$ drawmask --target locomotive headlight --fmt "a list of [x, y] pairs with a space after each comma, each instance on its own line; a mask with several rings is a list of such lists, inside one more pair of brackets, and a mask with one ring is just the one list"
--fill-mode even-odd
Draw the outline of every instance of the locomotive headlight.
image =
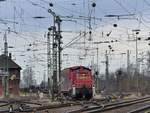
[[92, 93], [93, 91], [93, 98], [96, 94], [95, 90], [95, 86], [93, 86], [92, 91], [93, 89]]
[[76, 89], [74, 85], [72, 88], [72, 95], [75, 96], [76, 94]]

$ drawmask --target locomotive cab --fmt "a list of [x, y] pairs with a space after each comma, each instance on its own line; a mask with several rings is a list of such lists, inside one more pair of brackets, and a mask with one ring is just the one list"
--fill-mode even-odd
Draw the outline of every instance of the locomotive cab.
[[74, 67], [68, 68], [62, 76], [64, 81], [61, 87], [61, 91], [66, 91], [64, 92], [68, 91], [68, 95], [69, 95], [74, 98], [83, 98], [88, 99], [92, 98], [93, 94], [93, 80], [91, 72], [91, 69], [87, 68], [83, 66], [78, 66]]

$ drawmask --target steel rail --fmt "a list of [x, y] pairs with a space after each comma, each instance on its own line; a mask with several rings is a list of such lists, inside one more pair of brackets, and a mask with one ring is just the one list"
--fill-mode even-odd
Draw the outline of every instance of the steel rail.
[[127, 112], [128, 113], [138, 113], [143, 111], [148, 110], [150, 109], [150, 105], [146, 105], [146, 106], [141, 107], [137, 109]]
[[119, 108], [128, 106], [133, 105], [138, 103], [147, 102], [145, 101], [150, 101], [150, 97], [148, 97], [150, 96], [138, 99], [128, 100], [129, 101], [118, 102], [106, 104], [93, 107], [86, 108], [82, 108], [80, 109], [67, 112], [68, 113], [78, 113], [82, 112], [91, 113], [95, 113], [103, 111], [111, 110]]
[[135, 101], [130, 102], [126, 103], [118, 104], [119, 105], [115, 104], [117, 105], [108, 106], [104, 106], [103, 110], [102, 108], [98, 109], [91, 110], [86, 112], [87, 113], [94, 113], [106, 111], [116, 109], [123, 107], [125, 107], [136, 104], [141, 103], [148, 101], [150, 101], [150, 97], [149, 99], [147, 99]]

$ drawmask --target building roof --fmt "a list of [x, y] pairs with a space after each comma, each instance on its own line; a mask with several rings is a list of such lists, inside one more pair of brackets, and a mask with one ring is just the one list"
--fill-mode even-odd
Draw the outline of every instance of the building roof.
[[0, 56], [0, 68], [5, 68], [6, 66], [6, 59], [8, 62], [8, 68], [11, 69], [20, 69], [21, 71], [21, 67], [13, 61], [10, 57], [3, 54], [1, 55]]

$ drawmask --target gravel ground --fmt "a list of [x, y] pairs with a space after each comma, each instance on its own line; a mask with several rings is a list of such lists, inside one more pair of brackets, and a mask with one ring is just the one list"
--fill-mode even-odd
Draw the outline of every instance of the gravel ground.
[[[55, 108], [47, 110], [36, 112], [37, 113], [66, 113], [68, 111], [76, 110], [82, 108], [82, 106], [78, 105], [71, 105], [73, 106], [59, 108]], [[147, 102], [143, 103], [139, 103], [139, 104], [126, 107], [122, 107], [121, 109], [112, 110], [105, 112], [100, 112], [103, 113], [128, 113], [126, 112], [133, 110], [131, 109], [135, 109], [139, 107], [143, 107], [142, 106], [150, 104], [150, 102]], [[39, 104], [46, 105], [56, 105], [61, 103], [57, 102], [49, 102], [51, 101], [47, 98], [43, 99], [31, 99], [30, 102], [41, 103]], [[33, 107], [37, 105], [29, 105]], [[29, 100], [26, 98], [22, 100], [27, 100], [25, 99]], [[21, 100], [23, 99], [19, 99], [17, 100]], [[4, 108], [6, 109], [5, 106]], [[32, 113], [34, 113], [33, 111]]]
[[[65, 113], [68, 111], [76, 110], [81, 108], [81, 106], [71, 106], [67, 107], [59, 108], [55, 109], [51, 109], [38, 112], [35, 113]], [[49, 112], [47, 112], [47, 111], [48, 111]]]

